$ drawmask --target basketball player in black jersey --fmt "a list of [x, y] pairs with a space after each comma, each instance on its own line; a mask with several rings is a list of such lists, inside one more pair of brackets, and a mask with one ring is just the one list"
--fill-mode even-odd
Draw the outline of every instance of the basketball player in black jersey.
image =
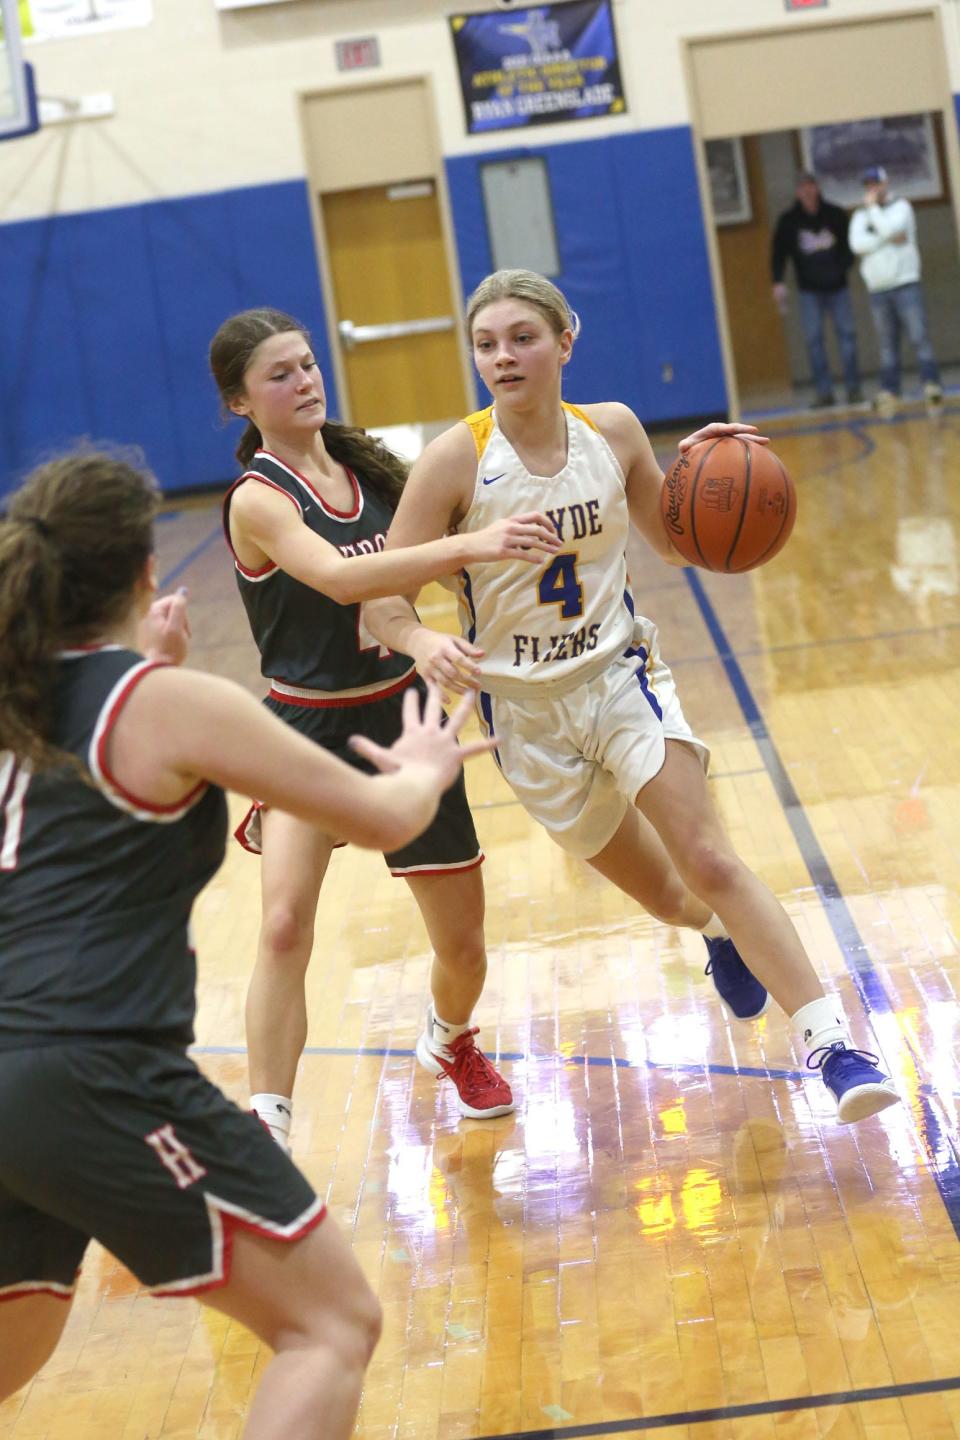
[[254, 1116], [236, 1108], [202, 1076], [185, 1052], [193, 1034], [195, 965], [187, 927], [193, 900], [222, 862], [226, 828], [224, 784], [361, 845], [397, 850], [430, 823], [463, 758], [487, 745], [456, 746], [465, 708], [442, 727], [439, 697], [432, 690], [421, 720], [416, 692], [408, 691], [402, 733], [389, 751], [360, 739], [362, 755], [387, 772], [371, 779], [280, 723], [235, 684], [181, 668], [188, 632], [183, 598], [156, 601], [151, 528], [158, 498], [151, 478], [119, 458], [88, 450], [45, 464], [26, 481], [0, 522], [0, 1303], [0, 1341], [0, 1401], [24, 1385], [52, 1353], [64, 1325], [88, 1239], [95, 1236], [156, 1294], [194, 1295], [248, 1327], [274, 1350], [247, 1419], [246, 1440], [344, 1440], [353, 1430], [364, 1370], [380, 1330], [379, 1304], [319, 1197]]
[[[249, 422], [236, 453], [244, 472], [224, 498], [224, 526], [241, 595], [270, 689], [266, 704], [290, 726], [341, 757], [360, 764], [345, 742], [358, 731], [387, 746], [399, 732], [403, 692], [423, 685], [410, 658], [385, 650], [362, 631], [359, 602], [398, 590], [408, 592], [471, 563], [517, 558], [540, 563], [558, 544], [552, 524], [539, 512], [512, 517], [468, 537], [446, 536], [426, 545], [384, 555], [385, 538], [406, 472], [401, 461], [364, 432], [328, 421], [323, 383], [305, 327], [283, 312], [260, 308], [233, 316], [222, 325], [210, 345], [211, 368], [226, 409]], [[386, 853], [391, 872], [406, 879], [421, 911], [434, 952], [427, 1025], [417, 1044], [417, 1057], [432, 1073], [453, 1079], [461, 1113], [472, 1118], [499, 1116], [514, 1109], [511, 1089], [475, 1043], [471, 1017], [486, 975], [480, 850], [462, 782], [445, 795], [435, 822], [413, 845]], [[256, 805], [237, 836], [261, 854], [263, 916], [258, 955], [247, 1000], [247, 1034], [253, 1107], [284, 1145], [288, 1145], [295, 1072], [308, 1035], [304, 982], [320, 889], [339, 831]]]

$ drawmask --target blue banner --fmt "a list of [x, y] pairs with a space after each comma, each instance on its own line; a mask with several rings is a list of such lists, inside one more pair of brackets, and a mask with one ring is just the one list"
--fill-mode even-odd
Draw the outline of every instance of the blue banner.
[[455, 15], [450, 18], [464, 102], [468, 134], [622, 113], [625, 109], [610, 0], [568, 0], [524, 9]]

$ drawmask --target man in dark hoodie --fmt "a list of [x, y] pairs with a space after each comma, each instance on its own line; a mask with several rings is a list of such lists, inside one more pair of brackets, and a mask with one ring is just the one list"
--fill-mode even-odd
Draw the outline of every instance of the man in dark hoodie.
[[846, 278], [854, 259], [848, 243], [849, 218], [843, 209], [823, 199], [815, 175], [803, 171], [797, 178], [795, 203], [779, 217], [773, 239], [771, 261], [774, 300], [783, 311], [788, 296], [784, 278], [788, 259], [793, 261], [798, 287], [801, 321], [811, 365], [817, 407], [834, 404], [833, 384], [824, 342], [824, 321], [827, 314], [831, 316], [839, 348], [848, 401], [855, 403], [862, 399], [852, 305]]

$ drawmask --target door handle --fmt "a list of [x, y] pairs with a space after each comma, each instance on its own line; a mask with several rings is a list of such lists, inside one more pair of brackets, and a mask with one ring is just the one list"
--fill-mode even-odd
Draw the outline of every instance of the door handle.
[[454, 330], [455, 324], [454, 317], [448, 315], [431, 317], [408, 321], [366, 325], [357, 325], [348, 318], [339, 322], [338, 333], [345, 349], [352, 350], [358, 345], [382, 340]]

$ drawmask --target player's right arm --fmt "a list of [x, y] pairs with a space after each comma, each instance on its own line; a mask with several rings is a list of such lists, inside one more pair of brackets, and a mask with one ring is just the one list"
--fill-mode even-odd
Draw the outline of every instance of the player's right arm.
[[[471, 432], [465, 424], [459, 423], [430, 442], [411, 469], [387, 537], [386, 552], [403, 547], [417, 547], [447, 533], [465, 515], [471, 503], [476, 480], [477, 455]], [[389, 648], [412, 657], [421, 676], [456, 694], [476, 687], [483, 650], [458, 636], [437, 632], [423, 625], [412, 606], [415, 593], [371, 600], [363, 605], [363, 623], [373, 636]], [[550, 528], [552, 550], [560, 548], [549, 521], [540, 516]], [[527, 551], [520, 557], [535, 562], [539, 552]]]
[[454, 781], [464, 759], [490, 748], [484, 741], [460, 746], [456, 737], [471, 712], [468, 701], [461, 705], [446, 726], [440, 726], [440, 701], [434, 690], [421, 718], [417, 691], [409, 690], [404, 703], [404, 731], [388, 751], [364, 741], [356, 748], [386, 773], [365, 775], [284, 724], [235, 683], [199, 672], [166, 665], [144, 676], [129, 695], [111, 731], [108, 756], [110, 772], [127, 791], [154, 805], [174, 805], [205, 779], [313, 823], [334, 836], [365, 847], [386, 851], [402, 847], [424, 830], [435, 815], [441, 794]]
[[500, 521], [472, 535], [440, 535], [409, 550], [346, 557], [303, 523], [299, 510], [286, 495], [275, 488], [250, 479], [234, 491], [230, 511], [231, 535], [236, 548], [255, 560], [254, 569], [270, 561], [287, 574], [342, 604], [418, 590], [422, 585], [477, 561], [541, 555], [551, 549], [552, 526], [543, 515], [523, 515]]

